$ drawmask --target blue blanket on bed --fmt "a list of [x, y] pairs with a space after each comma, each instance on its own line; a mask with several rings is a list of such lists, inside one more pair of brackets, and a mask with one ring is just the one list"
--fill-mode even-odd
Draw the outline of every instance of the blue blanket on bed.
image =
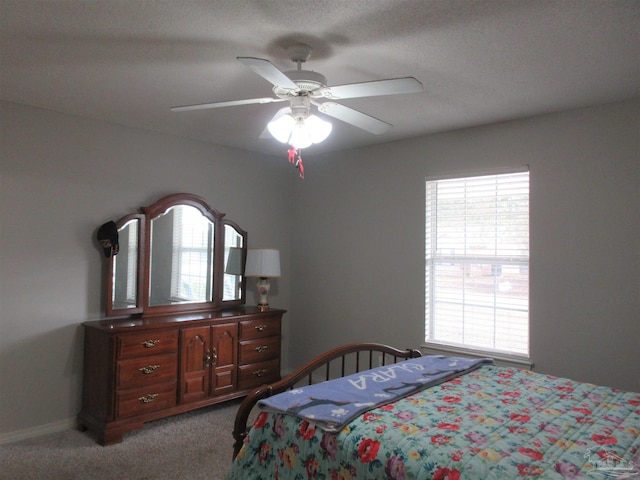
[[493, 363], [492, 359], [476, 359], [431, 355], [408, 360], [390, 365], [379, 367], [336, 379], [287, 391], [258, 402], [259, 407], [264, 410], [292, 414], [314, 423], [319, 427], [327, 431], [338, 432], [350, 421], [366, 411], [381, 405], [388, 403], [477, 368], [481, 365]]

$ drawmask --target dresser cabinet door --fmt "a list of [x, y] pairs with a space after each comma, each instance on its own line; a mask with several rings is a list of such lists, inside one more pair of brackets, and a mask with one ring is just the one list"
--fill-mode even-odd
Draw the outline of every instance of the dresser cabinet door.
[[201, 400], [207, 398], [209, 394], [211, 382], [210, 378], [211, 356], [211, 326], [199, 327], [185, 328], [181, 330], [181, 336], [180, 340], [181, 348], [180, 379], [180, 403], [186, 403]]
[[188, 403], [206, 399], [212, 396], [219, 396], [234, 392], [237, 388], [237, 323], [187, 328], [181, 330], [180, 403]]
[[223, 395], [235, 391], [237, 386], [237, 372], [236, 368], [237, 358], [237, 338], [238, 326], [236, 322], [232, 324], [219, 325], [213, 326], [213, 352], [214, 360], [212, 364], [213, 370], [213, 382], [212, 395], [217, 396]]

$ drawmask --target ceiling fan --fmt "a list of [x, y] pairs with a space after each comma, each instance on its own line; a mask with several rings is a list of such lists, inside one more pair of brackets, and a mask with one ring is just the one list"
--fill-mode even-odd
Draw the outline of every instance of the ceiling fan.
[[263, 104], [279, 102], [289, 102], [288, 106], [280, 109], [271, 120], [262, 136], [268, 131], [282, 143], [288, 143], [296, 150], [324, 140], [331, 132], [331, 124], [310, 113], [312, 105], [323, 114], [347, 123], [376, 135], [386, 132], [393, 125], [333, 101], [343, 99], [422, 92], [424, 86], [414, 77], [395, 78], [334, 86], [328, 86], [325, 77], [320, 73], [302, 69], [302, 64], [311, 56], [312, 48], [305, 44], [295, 44], [287, 48], [288, 57], [298, 65], [296, 70], [282, 72], [268, 60], [250, 57], [236, 57], [240, 62], [271, 83], [274, 97], [267, 97], [170, 107], [174, 112], [254, 104]]

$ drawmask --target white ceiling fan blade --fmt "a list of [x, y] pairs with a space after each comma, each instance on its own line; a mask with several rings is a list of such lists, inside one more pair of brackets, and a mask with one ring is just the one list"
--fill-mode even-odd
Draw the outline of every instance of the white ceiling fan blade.
[[348, 107], [333, 102], [317, 103], [317, 105], [320, 112], [332, 117], [350, 124], [374, 134], [378, 135], [384, 133], [390, 129], [392, 125], [383, 121]]
[[321, 89], [321, 95], [330, 99], [340, 99], [397, 94], [414, 93], [423, 92], [423, 85], [416, 79], [412, 77], [405, 77], [399, 78], [366, 82], [334, 86]]
[[298, 86], [282, 72], [271, 63], [268, 60], [250, 57], [236, 57], [239, 61], [259, 75], [274, 85], [286, 89], [298, 90]]
[[181, 111], [187, 111], [205, 109], [225, 107], [242, 105], [253, 104], [264, 104], [284, 101], [287, 99], [264, 97], [262, 98], [257, 98], [240, 100], [221, 102], [217, 102], [200, 104], [179, 106], [171, 107], [170, 110], [178, 112]]

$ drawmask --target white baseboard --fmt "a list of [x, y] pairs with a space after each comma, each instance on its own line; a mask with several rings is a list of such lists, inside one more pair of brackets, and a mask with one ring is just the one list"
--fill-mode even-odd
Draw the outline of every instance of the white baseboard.
[[0, 445], [37, 437], [48, 434], [58, 432], [75, 428], [77, 424], [75, 417], [67, 419], [21, 430], [0, 434]]

